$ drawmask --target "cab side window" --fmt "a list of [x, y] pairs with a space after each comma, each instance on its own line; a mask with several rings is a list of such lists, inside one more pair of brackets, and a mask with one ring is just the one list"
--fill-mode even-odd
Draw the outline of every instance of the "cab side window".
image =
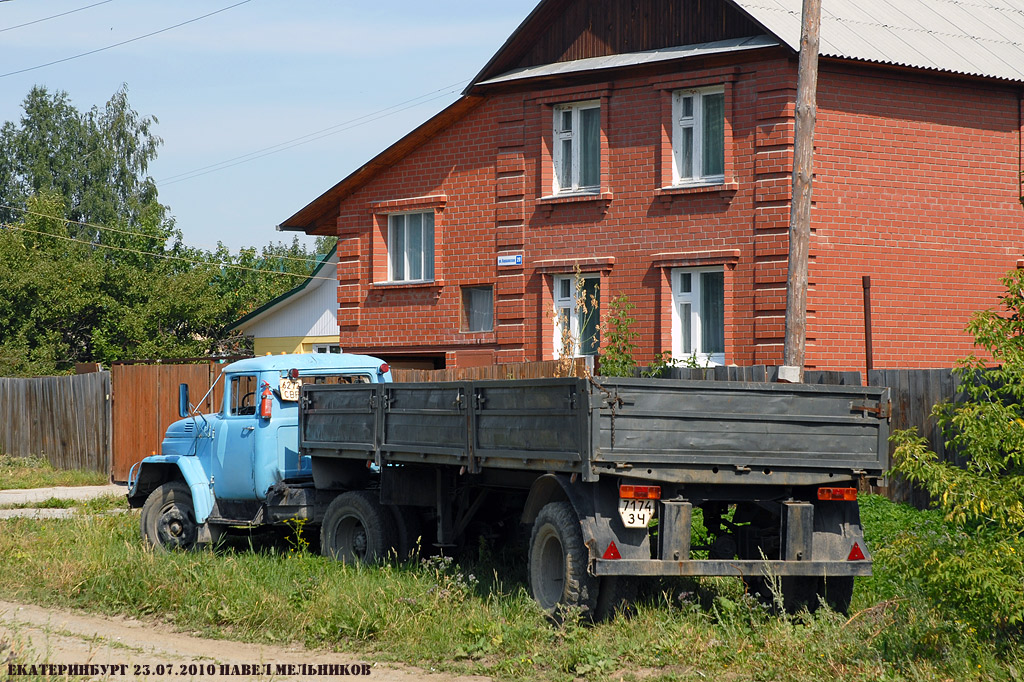
[[258, 382], [256, 375], [242, 375], [233, 377], [230, 384], [229, 411], [229, 416], [241, 416], [254, 415], [259, 398], [257, 394]]

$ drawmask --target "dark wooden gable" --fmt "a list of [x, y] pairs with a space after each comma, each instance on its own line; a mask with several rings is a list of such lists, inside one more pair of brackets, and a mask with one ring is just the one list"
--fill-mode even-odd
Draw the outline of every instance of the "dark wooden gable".
[[580, 59], [636, 52], [766, 34], [765, 30], [727, 0], [544, 0], [488, 64], [474, 82], [485, 80], [514, 69]]

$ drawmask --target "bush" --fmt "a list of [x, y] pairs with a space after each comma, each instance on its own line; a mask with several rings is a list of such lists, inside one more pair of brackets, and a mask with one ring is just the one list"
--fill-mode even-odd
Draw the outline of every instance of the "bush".
[[968, 326], [977, 346], [985, 351], [985, 357], [972, 356], [959, 362], [956, 371], [961, 382], [962, 400], [935, 406], [933, 414], [942, 430], [948, 447], [967, 460], [963, 468], [940, 460], [916, 430], [894, 432], [892, 439], [896, 446], [893, 471], [922, 486], [951, 524], [951, 531], [924, 542], [910, 543], [904, 548], [905, 570], [936, 603], [970, 621], [974, 627], [1000, 637], [1016, 634], [1024, 628], [1024, 449], [1024, 273], [1014, 270], [1001, 280], [1007, 291], [1000, 297], [1000, 309], [976, 313]]

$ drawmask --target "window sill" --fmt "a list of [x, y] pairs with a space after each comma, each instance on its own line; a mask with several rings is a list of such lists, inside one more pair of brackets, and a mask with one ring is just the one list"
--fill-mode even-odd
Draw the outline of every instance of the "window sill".
[[659, 188], [655, 190], [655, 196], [661, 200], [669, 200], [676, 196], [685, 195], [715, 193], [723, 194], [736, 192], [739, 187], [739, 183], [734, 181], [729, 182], [724, 182], [701, 184], [676, 185]]
[[594, 202], [601, 201], [610, 202], [614, 196], [612, 192], [608, 191], [602, 192], [588, 192], [568, 193], [553, 195], [542, 197], [537, 200], [538, 205], [554, 205], [566, 203], [589, 202]]
[[602, 192], [576, 193], [571, 193], [547, 196], [537, 199], [537, 205], [539, 209], [549, 216], [556, 206], [567, 204], [589, 203], [600, 204], [600, 211], [607, 212], [608, 208], [614, 197], [612, 191], [604, 191]]
[[434, 288], [440, 288], [444, 286], [444, 280], [424, 280], [420, 281], [386, 281], [374, 282], [370, 285], [375, 288], [388, 289]]
[[459, 330], [460, 337], [457, 343], [465, 345], [494, 345], [497, 341], [494, 329], [487, 331], [473, 331]]

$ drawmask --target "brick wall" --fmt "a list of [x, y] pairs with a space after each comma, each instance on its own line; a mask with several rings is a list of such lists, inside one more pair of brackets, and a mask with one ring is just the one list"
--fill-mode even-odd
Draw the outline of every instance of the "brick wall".
[[[724, 268], [726, 293], [726, 362], [742, 365], [780, 362], [783, 328], [796, 62], [779, 60], [533, 92], [495, 95], [342, 202], [338, 216], [341, 345], [347, 350], [397, 353], [437, 352], [452, 366], [491, 357], [497, 362], [550, 359], [553, 352], [551, 277], [571, 272], [576, 262], [585, 273], [600, 273], [602, 302], [624, 292], [635, 306], [642, 360], [671, 345], [670, 268], [708, 265]], [[971, 350], [962, 330], [970, 311], [996, 304], [998, 277], [1024, 255], [1024, 211], [1020, 203], [1020, 96], [1013, 90], [939, 78], [920, 79], [866, 67], [854, 68], [825, 63], [820, 80], [809, 298], [808, 365], [828, 369], [864, 368], [861, 275], [872, 275], [875, 365], [910, 367], [945, 365]], [[662, 190], [671, 176], [671, 90], [725, 83], [727, 120], [726, 184], [711, 188]], [[602, 191], [589, 200], [550, 198], [552, 105], [581, 99], [602, 101]], [[387, 212], [416, 209], [435, 212], [436, 281], [429, 285], [380, 285], [387, 273]], [[461, 285], [493, 285], [495, 296], [495, 331], [471, 334], [460, 331]], [[523, 267], [496, 267], [497, 255], [523, 255]]]

